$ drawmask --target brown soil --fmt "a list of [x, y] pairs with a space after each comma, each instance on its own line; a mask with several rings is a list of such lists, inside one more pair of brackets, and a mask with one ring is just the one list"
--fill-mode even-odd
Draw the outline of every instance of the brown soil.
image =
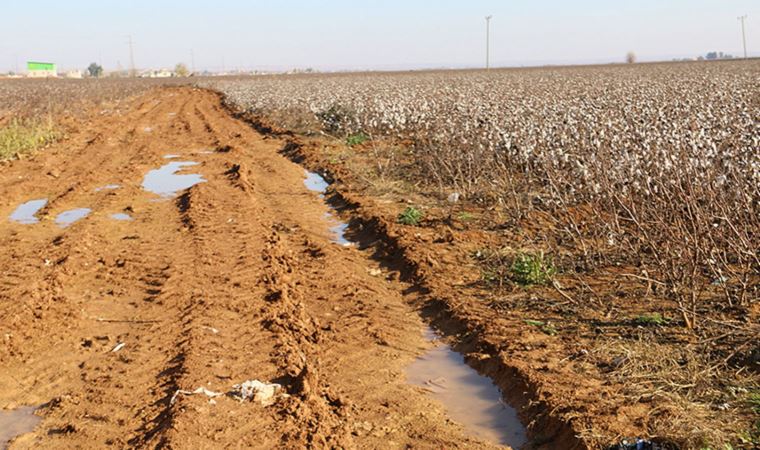
[[[67, 139], [27, 159], [5, 165], [0, 172], [0, 267], [3, 275], [0, 284], [0, 410], [26, 405], [43, 405], [37, 412], [45, 419], [34, 431], [15, 440], [10, 448], [164, 447], [169, 448], [492, 448], [466, 435], [422, 389], [407, 385], [403, 369], [427, 348], [420, 313], [425, 296], [408, 276], [408, 267], [391, 258], [372, 259], [374, 246], [364, 251], [332, 244], [323, 216], [328, 207], [303, 185], [303, 169], [279, 153], [286, 142], [279, 138], [263, 135], [228, 113], [214, 93], [185, 87], [161, 89], [138, 98], [122, 111], [101, 112], [69, 131]], [[207, 179], [172, 200], [159, 201], [140, 187], [144, 174], [168, 162], [162, 156], [171, 153], [201, 163], [189, 170]], [[192, 391], [201, 386], [220, 393], [249, 378], [281, 383], [290, 395], [267, 407], [222, 396], [211, 403], [205, 395], [181, 395], [170, 402], [177, 389]], [[5, 220], [18, 204], [35, 198], [49, 198], [38, 225], [13, 224]], [[57, 213], [79, 207], [93, 208], [90, 216], [62, 230], [52, 221]], [[568, 428], [554, 422], [547, 439], [557, 449], [576, 445]], [[507, 382], [496, 353], [484, 353], [482, 368]], [[126, 211], [135, 218], [130, 222], [114, 221], [109, 215]], [[97, 187], [119, 183], [123, 188], [96, 192]]]

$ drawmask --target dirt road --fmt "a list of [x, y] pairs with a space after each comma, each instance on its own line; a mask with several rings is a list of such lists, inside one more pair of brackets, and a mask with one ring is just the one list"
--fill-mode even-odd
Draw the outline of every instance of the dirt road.
[[[44, 419], [33, 432], [15, 439], [10, 448], [164, 447], [169, 448], [406, 448], [491, 447], [465, 434], [462, 427], [448, 420], [441, 406], [405, 380], [404, 368], [432, 345], [423, 338], [423, 323], [404, 293], [411, 288], [360, 250], [332, 243], [325, 202], [304, 186], [304, 170], [278, 153], [284, 142], [260, 134], [228, 114], [214, 93], [190, 88], [170, 88], [139, 97], [126, 111], [106, 111], [52, 148], [0, 169], [0, 339], [0, 409], [43, 405], [36, 413]], [[174, 161], [191, 161], [199, 164], [180, 168], [180, 174], [200, 174], [202, 181], [170, 198], [151, 193], [142, 186], [147, 173]], [[228, 392], [235, 384], [254, 379], [283, 385], [284, 395], [269, 407], [222, 396], [176, 394], [178, 390]], [[21, 203], [47, 198], [35, 224], [14, 223], [6, 219]], [[88, 215], [64, 228], [54, 220], [61, 211], [90, 208]]]

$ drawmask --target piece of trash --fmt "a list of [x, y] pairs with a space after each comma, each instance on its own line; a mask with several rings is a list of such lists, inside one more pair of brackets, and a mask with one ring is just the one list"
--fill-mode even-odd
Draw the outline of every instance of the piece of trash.
[[651, 441], [644, 439], [636, 438], [638, 439], [626, 439], [622, 440], [619, 444], [609, 447], [608, 450], [665, 450], [666, 447]]
[[458, 192], [453, 192], [447, 197], [447, 201], [450, 203], [456, 203], [459, 201], [460, 197], [460, 193]]
[[110, 351], [116, 353], [117, 352], [121, 350], [125, 347], [126, 344], [124, 343], [119, 343]]
[[234, 385], [231, 395], [242, 402], [248, 400], [260, 403], [264, 406], [268, 406], [275, 403], [277, 395], [284, 396], [279, 394], [283, 387], [281, 385], [273, 383], [264, 383], [258, 380], [249, 380], [240, 384]]
[[729, 280], [729, 278], [725, 276], [721, 276], [713, 281], [711, 284], [714, 286], [720, 286], [726, 284]]
[[[278, 398], [286, 398], [290, 396], [286, 393], [282, 393], [282, 385], [271, 383], [264, 383], [257, 380], [249, 380], [240, 384], [234, 385], [230, 391], [226, 394], [235, 398], [242, 402], [248, 400], [260, 403], [263, 406], [268, 406], [274, 404]], [[182, 390], [180, 389], [175, 392], [170, 400], [170, 405], [173, 405], [179, 395], [190, 395], [203, 394], [210, 398], [209, 404], [217, 404], [213, 399], [225, 395], [224, 393], [211, 391], [202, 386], [192, 391]]]
[[181, 394], [185, 395], [189, 395], [202, 394], [212, 398], [225, 395], [222, 393], [211, 391], [203, 387], [200, 387], [193, 391], [179, 390], [175, 392], [170, 400], [170, 405], [173, 405], [177, 397]]
[[210, 331], [214, 334], [218, 334], [219, 332], [219, 330], [213, 327], [205, 326], [201, 327]]
[[369, 272], [370, 275], [374, 277], [376, 277], [382, 275], [382, 270], [378, 269], [370, 269]]

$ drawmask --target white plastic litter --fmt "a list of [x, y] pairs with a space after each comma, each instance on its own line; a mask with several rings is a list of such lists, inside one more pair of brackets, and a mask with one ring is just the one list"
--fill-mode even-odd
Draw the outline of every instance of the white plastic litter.
[[117, 352], [121, 350], [125, 347], [126, 344], [124, 343], [119, 343], [110, 351], [113, 352]]
[[214, 392], [207, 389], [203, 387], [200, 387], [193, 391], [179, 390], [175, 392], [170, 401], [170, 405], [173, 405], [178, 395], [182, 394], [187, 395], [202, 394], [212, 398], [224, 395], [223, 393]]
[[274, 403], [282, 388], [281, 385], [273, 383], [264, 383], [258, 380], [249, 380], [237, 385], [234, 385], [231, 395], [242, 401], [250, 400], [261, 404], [264, 406], [268, 406]]
[[[266, 383], [256, 380], [249, 380], [240, 384], [234, 385], [230, 391], [226, 394], [235, 398], [242, 402], [248, 400], [260, 403], [263, 406], [268, 406], [274, 404], [278, 398], [286, 398], [290, 396], [282, 391], [282, 385], [271, 383]], [[173, 405], [180, 394], [185, 395], [190, 395], [203, 394], [210, 398], [209, 404], [216, 404], [213, 398], [225, 395], [224, 393], [211, 391], [202, 386], [193, 391], [179, 390], [175, 392], [170, 400], [170, 405]]]

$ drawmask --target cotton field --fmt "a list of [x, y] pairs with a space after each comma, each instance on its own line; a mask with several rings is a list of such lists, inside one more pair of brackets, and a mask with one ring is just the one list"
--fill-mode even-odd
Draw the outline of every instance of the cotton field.
[[722, 296], [729, 304], [744, 304], [759, 294], [752, 280], [760, 266], [758, 251], [760, 218], [760, 61], [736, 62], [496, 70], [259, 77], [251, 79], [215, 80], [205, 84], [223, 92], [232, 104], [253, 114], [278, 119], [286, 128], [294, 117], [339, 137], [363, 131], [379, 141], [411, 141], [420, 174], [443, 193], [458, 191], [471, 200], [499, 204], [518, 217], [525, 217], [537, 209], [551, 212], [557, 219], [557, 228], [564, 231], [585, 259], [600, 261], [623, 258], [633, 262], [643, 252], [650, 270], [668, 287], [668, 295], [677, 303], [689, 328], [696, 324], [702, 288], [717, 280], [730, 280]]

